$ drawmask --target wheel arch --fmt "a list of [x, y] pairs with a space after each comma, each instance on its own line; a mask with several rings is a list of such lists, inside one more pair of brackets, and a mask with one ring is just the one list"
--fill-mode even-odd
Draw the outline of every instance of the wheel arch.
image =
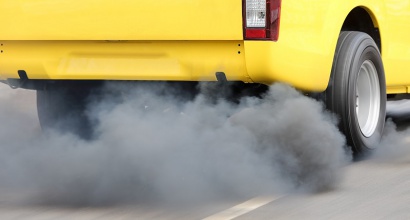
[[[367, 33], [375, 42], [381, 54], [383, 49], [385, 49], [382, 39], [383, 23], [382, 21], [384, 17], [384, 5], [381, 5], [381, 1], [364, 1], [359, 4], [354, 4], [347, 6], [341, 7], [340, 3], [335, 3], [331, 8], [344, 8], [344, 13], [342, 13], [342, 17], [338, 19], [336, 27], [339, 30], [334, 31], [332, 35], [332, 39], [333, 56], [335, 53], [339, 35], [342, 31], [357, 31]], [[329, 69], [328, 82], [331, 77], [330, 73], [332, 72]], [[375, 12], [375, 11], [378, 11], [377, 16]]]
[[375, 15], [370, 8], [363, 6], [358, 6], [353, 8], [346, 17], [344, 21], [342, 26], [341, 31], [357, 31], [366, 33], [373, 38], [378, 47], [381, 53], [382, 49], [382, 45], [381, 36], [379, 28], [379, 23]]

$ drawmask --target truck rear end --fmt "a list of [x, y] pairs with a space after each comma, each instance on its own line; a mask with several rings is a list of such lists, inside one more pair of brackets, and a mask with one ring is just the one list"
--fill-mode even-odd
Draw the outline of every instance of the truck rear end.
[[28, 0], [2, 0], [0, 20], [4, 21], [0, 35], [1, 50], [0, 75], [1, 80], [26, 78], [34, 80], [152, 80], [175, 81], [216, 81], [215, 73], [224, 73], [226, 78], [231, 81], [254, 82], [246, 67], [244, 39], [276, 41], [278, 37], [280, 0], [267, 1], [263, 0], [228, 0], [222, 1], [216, 0], [142, 1], [121, 0], [116, 2], [89, 0], [82, 1]]
[[28, 79], [47, 80], [59, 80], [63, 79], [78, 80], [177, 80], [186, 81], [215, 80], [215, 72], [227, 72], [231, 80], [251, 81], [246, 74], [243, 54], [242, 13], [242, 0], [212, 1], [207, 0], [157, 1], [133, 1], [125, 0], [104, 2], [93, 0], [77, 1], [31, 0], [2, 0], [2, 9], [0, 20], [5, 21], [0, 34], [1, 44], [0, 74], [2, 79], [19, 78], [18, 70], [25, 70]]

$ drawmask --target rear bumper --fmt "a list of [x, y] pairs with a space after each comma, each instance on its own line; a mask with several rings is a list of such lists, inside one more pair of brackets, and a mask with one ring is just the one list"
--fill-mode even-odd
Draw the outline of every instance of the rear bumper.
[[0, 41], [2, 53], [0, 53], [0, 80], [20, 78], [18, 74], [18, 70], [25, 71], [29, 80], [145, 80], [168, 81], [217, 81], [215, 73], [224, 72], [227, 80], [268, 84], [275, 82], [284, 82], [303, 90], [310, 91], [323, 91], [327, 86], [329, 78], [333, 54], [323, 54], [314, 52], [302, 47], [295, 47], [287, 41], [274, 42], [270, 41], [237, 41], [230, 41]]
[[19, 78], [17, 70], [25, 70], [29, 79], [58, 80], [156, 80], [179, 81], [216, 81], [215, 72], [224, 72], [228, 80], [235, 81], [251, 82], [246, 70], [243, 41], [1, 41], [0, 68], [0, 81], [9, 78]]

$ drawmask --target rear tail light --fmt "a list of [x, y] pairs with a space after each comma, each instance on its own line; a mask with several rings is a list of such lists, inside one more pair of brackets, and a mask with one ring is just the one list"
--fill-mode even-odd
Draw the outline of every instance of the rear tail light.
[[263, 40], [268, 40], [277, 41], [279, 34], [280, 11], [281, 5], [281, 0], [244, 0], [243, 3], [244, 29], [244, 39]]

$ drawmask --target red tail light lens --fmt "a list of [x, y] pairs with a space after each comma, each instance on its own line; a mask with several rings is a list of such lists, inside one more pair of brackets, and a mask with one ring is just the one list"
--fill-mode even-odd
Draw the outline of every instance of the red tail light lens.
[[244, 39], [261, 40], [268, 40], [277, 41], [279, 36], [280, 13], [281, 5], [281, 0], [244, 0], [243, 3], [244, 29]]

